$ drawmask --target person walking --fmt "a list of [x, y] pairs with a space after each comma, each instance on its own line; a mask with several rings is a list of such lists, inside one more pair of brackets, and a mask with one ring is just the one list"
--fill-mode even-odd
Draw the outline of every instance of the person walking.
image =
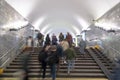
[[70, 47], [72, 47], [73, 40], [72, 39], [72, 35], [68, 32], [67, 31], [66, 39], [68, 42]]
[[46, 74], [47, 63], [46, 60], [47, 59], [50, 46], [51, 45], [44, 45], [43, 49], [40, 51], [38, 57], [39, 63], [41, 63], [41, 67], [40, 71], [42, 71], [42, 80], [45, 80]]
[[53, 32], [52, 39], [52, 45], [57, 45], [57, 41], [58, 41], [56, 36]]
[[79, 47], [80, 55], [81, 53], [83, 58], [85, 55], [86, 44], [86, 40], [85, 42], [81, 37], [81, 39], [78, 45], [79, 45], [80, 49]]
[[64, 51], [66, 58], [68, 66], [68, 71], [67, 72], [69, 76], [71, 70], [74, 69], [75, 61], [76, 54], [73, 47], [72, 47], [68, 48], [68, 49]]
[[52, 80], [56, 80], [56, 65], [58, 64], [59, 60], [59, 59], [58, 55], [56, 51], [57, 49], [55, 45], [52, 45], [50, 48], [50, 52], [48, 52], [48, 56], [46, 60], [47, 64], [49, 65], [51, 70], [51, 74]]
[[59, 34], [59, 42], [63, 41], [64, 40], [64, 36], [62, 32]]
[[51, 41], [49, 35], [48, 33], [45, 39], [45, 45], [50, 45], [51, 43]]

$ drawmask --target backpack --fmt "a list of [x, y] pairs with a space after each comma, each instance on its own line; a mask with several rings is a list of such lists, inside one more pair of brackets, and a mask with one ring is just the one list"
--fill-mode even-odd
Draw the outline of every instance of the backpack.
[[56, 53], [57, 52], [51, 52], [53, 51], [49, 52], [48, 56], [47, 56], [46, 60], [45, 60], [48, 65], [52, 65], [58, 63], [59, 61], [59, 59]]
[[39, 62], [41, 62], [45, 60], [47, 55], [46, 54], [46, 53], [42, 51], [40, 52], [39, 53], [38, 58]]
[[58, 56], [61, 57], [63, 56], [63, 49], [61, 45], [57, 45], [57, 50], [56, 51]]

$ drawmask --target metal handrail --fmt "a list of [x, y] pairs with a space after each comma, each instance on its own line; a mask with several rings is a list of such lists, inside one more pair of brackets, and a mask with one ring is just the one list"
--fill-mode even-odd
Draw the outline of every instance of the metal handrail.
[[[109, 49], [111, 49], [118, 53], [119, 55], [120, 53], [120, 52], [112, 47], [108, 46], [108, 43], [107, 45], [106, 43], [107, 47], [109, 47]], [[100, 41], [105, 42], [101, 39], [98, 40], [102, 40]], [[105, 44], [105, 43], [104, 42], [104, 44]]]
[[[22, 46], [24, 46], [24, 42], [23, 41], [24, 41], [24, 39], [21, 40], [19, 41], [18, 45], [16, 45], [13, 48], [7, 51], [6, 54], [5, 54], [2, 57], [0, 57], [1, 61], [6, 55], [11, 55], [7, 53], [10, 53], [14, 51], [14, 48], [16, 50], [22, 47]], [[4, 60], [4, 62], [0, 65], [1, 68], [3, 68], [4, 67], [4, 69], [7, 64], [10, 63], [8, 61], [13, 58], [10, 56], [8, 56], [6, 60]], [[23, 43], [21, 44], [21, 43]], [[14, 55], [14, 56], [16, 56]], [[5, 65], [5, 66], [4, 66]]]
[[87, 50], [87, 51], [92, 57], [99, 66], [104, 73], [108, 79], [108, 80], [112, 80], [112, 77], [110, 72], [105, 66], [97, 57], [94, 52], [90, 49]]
[[108, 46], [110, 50], [111, 49], [113, 50], [117, 53], [120, 54], [120, 52], [112, 47]]
[[111, 49], [115, 51], [119, 54], [120, 54], [120, 52], [112, 47], [110, 47]]
[[5, 63], [9, 61], [10, 59], [9, 57], [8, 59], [4, 61], [4, 62], [0, 67], [1, 69], [5, 64]]
[[0, 58], [1, 59], [6, 55], [13, 50], [16, 46], [15, 47], [9, 50], [2, 56]]
[[[17, 48], [15, 47], [19, 45], [15, 45], [12, 49], [8, 50], [7, 51], [4, 55], [0, 57], [0, 59], [1, 59], [10, 52], [15, 48]], [[23, 41], [25, 40], [21, 40], [20, 43]]]

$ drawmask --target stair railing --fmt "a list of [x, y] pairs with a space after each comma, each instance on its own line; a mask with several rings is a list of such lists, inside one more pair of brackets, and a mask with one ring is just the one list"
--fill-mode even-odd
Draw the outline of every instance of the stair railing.
[[19, 41], [18, 45], [14, 46], [13, 48], [8, 50], [4, 55], [0, 57], [0, 68], [6, 68], [6, 67], [15, 57], [16, 56], [20, 53], [22, 49], [25, 45], [25, 41], [22, 39], [23, 40]]
[[96, 62], [99, 66], [108, 79], [109, 80], [114, 80], [112, 79], [113, 77], [111, 75], [110, 71], [106, 68], [104, 64], [100, 61], [92, 50], [89, 49], [87, 50], [88, 52]]
[[113, 54], [115, 58], [113, 59], [116, 61], [118, 61], [117, 57], [119, 56], [120, 59], [120, 52], [112, 47], [109, 46], [109, 48], [113, 50], [115, 53]]
[[[116, 50], [116, 49], [108, 45], [106, 45], [108, 50], [108, 55], [112, 55], [112, 56], [109, 56], [111, 60], [112, 59], [113, 61], [118, 61], [118, 57], [120, 59], [120, 51]], [[109, 53], [109, 52], [111, 52]], [[111, 54], [110, 53], [111, 53]]]
[[[110, 45], [103, 40], [101, 39], [98, 39], [101, 40], [104, 45], [104, 46], [101, 46], [105, 48], [102, 48], [102, 50], [101, 50], [103, 53], [105, 53], [105, 55], [107, 55], [109, 57], [109, 59], [111, 59], [113, 61], [114, 60], [114, 61], [117, 61], [118, 60], [117, 57], [119, 57], [120, 60], [120, 51], [117, 50], [115, 48], [112, 47]], [[111, 52], [109, 53], [109, 52]], [[110, 54], [111, 53], [111, 54]]]

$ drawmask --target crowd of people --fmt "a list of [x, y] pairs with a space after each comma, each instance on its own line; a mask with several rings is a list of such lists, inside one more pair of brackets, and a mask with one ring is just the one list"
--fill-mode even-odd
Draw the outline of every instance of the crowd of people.
[[[73, 40], [72, 36], [68, 31], [66, 37], [64, 37], [63, 33], [60, 33], [58, 37], [58, 40], [55, 34], [52, 34], [51, 39], [48, 33], [44, 39], [44, 35], [43, 34], [39, 32], [36, 37], [35, 41], [34, 42], [31, 36], [28, 37], [27, 42], [27, 46], [31, 46], [29, 47], [33, 46], [37, 47], [42, 46], [42, 50], [39, 52], [38, 59], [41, 64], [40, 66], [41, 66], [40, 72], [41, 70], [42, 72], [42, 79], [45, 80], [46, 73], [46, 69], [48, 65], [50, 67], [52, 80], [56, 80], [56, 72], [59, 72], [60, 66], [60, 64], [65, 64], [69, 65], [67, 67], [67, 72], [69, 76], [70, 72], [70, 71], [74, 69], [76, 55], [73, 44]], [[81, 41], [79, 45], [81, 47], [84, 45], [86, 44], [81, 44]], [[84, 54], [84, 49], [83, 51], [80, 52]], [[82, 49], [84, 48], [80, 48]], [[85, 46], [84, 47], [85, 49]]]
[[[56, 75], [58, 71], [59, 73], [60, 65], [65, 64], [67, 64], [67, 72], [69, 76], [70, 73], [74, 68], [76, 56], [76, 51], [75, 53], [74, 46], [72, 45], [73, 43], [72, 36], [68, 31], [66, 37], [64, 37], [63, 33], [60, 33], [58, 37], [58, 39], [54, 33], [50, 38], [49, 34], [45, 35], [47, 36], [45, 38], [43, 34], [39, 32], [34, 40], [30, 35], [27, 39], [27, 43], [25, 44], [29, 47], [37, 47], [41, 46], [42, 48], [43, 49], [39, 52], [38, 59], [39, 62], [41, 67], [40, 69], [40, 73], [42, 73], [41, 76], [42, 76], [42, 80], [45, 80], [46, 76], [46, 72], [47, 66], [49, 66], [52, 79], [52, 80], [56, 80]], [[28, 61], [30, 58], [30, 54], [26, 53], [27, 54], [23, 55], [23, 61], [24, 59], [23, 65], [23, 69], [24, 75], [22, 76], [22, 80], [29, 80], [29, 77], [28, 76], [29, 70], [27, 66], [28, 65]], [[86, 41], [85, 41], [81, 38], [78, 44], [79, 48], [79, 51], [82, 57], [85, 58], [86, 46]], [[116, 73], [111, 77], [115, 80], [119, 80], [120, 79], [119, 75], [120, 69], [120, 61], [119, 59], [118, 64], [114, 71]]]
[[68, 41], [70, 48], [72, 46], [73, 42], [72, 36], [68, 31], [66, 37], [64, 37], [63, 33], [61, 32], [58, 37], [57, 39], [57, 36], [53, 33], [51, 37], [50, 38], [50, 34], [47, 34], [46, 37], [43, 37], [46, 35], [41, 34], [43, 33], [38, 32], [38, 34], [37, 34], [35, 39], [34, 40], [32, 36], [30, 36], [25, 40], [27, 40], [26, 43], [28, 47], [34, 46], [35, 47], [46, 45], [51, 44], [51, 45], [55, 45], [59, 44], [59, 42], [63, 41], [65, 39]]

